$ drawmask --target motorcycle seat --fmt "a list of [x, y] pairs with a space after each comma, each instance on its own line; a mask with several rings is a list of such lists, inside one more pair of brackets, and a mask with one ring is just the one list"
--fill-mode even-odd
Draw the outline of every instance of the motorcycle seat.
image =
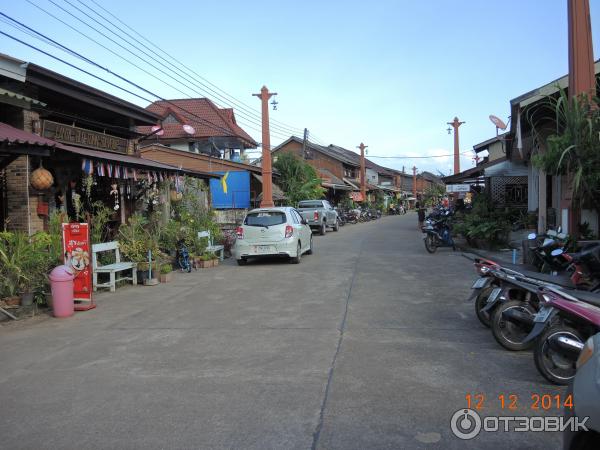
[[573, 289], [575, 288], [575, 286], [568, 275], [555, 275], [543, 274], [538, 272], [534, 272], [526, 270], [521, 270], [520, 272], [523, 276], [551, 284], [557, 285]]

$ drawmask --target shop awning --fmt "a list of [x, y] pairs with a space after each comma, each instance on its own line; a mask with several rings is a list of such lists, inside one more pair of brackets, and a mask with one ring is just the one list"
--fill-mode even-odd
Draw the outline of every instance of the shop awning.
[[197, 171], [180, 168], [151, 160], [130, 155], [121, 154], [71, 146], [62, 144], [58, 144], [54, 154], [64, 151], [75, 154], [98, 161], [104, 161], [112, 163], [116, 163], [124, 166], [143, 170], [158, 171], [163, 171], [173, 173], [187, 174], [191, 176], [203, 178], [222, 178], [219, 174]]
[[28, 104], [35, 104], [43, 107], [47, 104], [40, 101], [23, 95], [0, 87], [0, 97], [4, 97], [4, 100], [7, 100], [7, 103], [16, 103], [18, 105], [23, 103]]
[[360, 190], [360, 187], [355, 184], [348, 179], [347, 178], [343, 178], [343, 181], [349, 185], [352, 189], [356, 190]]
[[50, 140], [0, 122], [0, 171], [6, 167], [17, 158], [22, 155], [39, 156], [50, 156], [52, 149], [58, 144]]

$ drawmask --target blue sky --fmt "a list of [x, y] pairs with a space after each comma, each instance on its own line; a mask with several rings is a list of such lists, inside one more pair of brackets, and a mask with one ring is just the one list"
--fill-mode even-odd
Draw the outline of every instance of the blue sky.
[[[271, 111], [271, 118], [299, 130], [307, 127], [321, 144], [333, 143], [353, 150], [361, 141], [368, 145], [369, 157], [445, 155], [452, 152], [453, 138], [446, 133], [447, 124], [455, 115], [467, 123], [460, 128], [461, 151], [472, 150], [472, 146], [493, 136], [496, 128], [487, 120], [490, 113], [508, 120], [510, 99], [567, 74], [567, 0], [508, 0], [496, 2], [470, 0], [386, 1], [232, 1], [154, 0], [136, 1], [96, 0], [99, 4], [210, 82], [258, 111], [259, 100], [251, 96], [264, 84], [277, 93], [278, 111]], [[133, 67], [35, 8], [31, 3], [39, 5], [125, 57], [174, 85], [172, 81], [69, 16], [48, 0], [2, 2], [1, 11], [166, 98], [181, 98], [185, 95]], [[0, 51], [36, 63], [144, 106], [146, 102], [124, 94], [0, 35]], [[428, 159], [372, 159], [380, 164], [397, 168], [417, 166], [420, 170], [450, 172], [451, 157]], [[600, 2], [591, 1], [592, 25], [596, 60], [600, 57]], [[0, 30], [48, 49], [46, 45], [0, 22]], [[51, 0], [87, 20], [66, 1], [91, 14], [78, 0]], [[238, 122], [260, 142], [260, 131], [238, 113]], [[53, 49], [53, 53], [121, 84], [111, 77]], [[283, 131], [274, 129], [272, 146], [283, 140]], [[471, 153], [461, 158], [462, 169], [473, 165]], [[179, 89], [196, 97], [201, 94], [179, 85]], [[83, 2], [106, 16], [94, 3]], [[221, 106], [230, 106], [231, 102], [220, 101]]]

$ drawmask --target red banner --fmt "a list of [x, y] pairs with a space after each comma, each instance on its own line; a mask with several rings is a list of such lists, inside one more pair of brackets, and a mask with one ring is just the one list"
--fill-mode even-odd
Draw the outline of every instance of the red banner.
[[363, 201], [363, 197], [361, 192], [351, 192], [349, 195], [352, 200], [357, 202], [361, 202]]
[[71, 267], [75, 275], [74, 282], [74, 301], [90, 302], [89, 305], [75, 305], [75, 310], [85, 310], [93, 307], [92, 296], [92, 268], [90, 264], [90, 256], [89, 227], [87, 223], [62, 223], [63, 239], [64, 264]]

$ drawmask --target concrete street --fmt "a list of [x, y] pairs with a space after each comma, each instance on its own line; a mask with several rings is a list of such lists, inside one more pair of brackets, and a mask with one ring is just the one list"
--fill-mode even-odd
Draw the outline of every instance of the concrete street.
[[[466, 406], [466, 393], [486, 395], [481, 415], [540, 415], [531, 409], [531, 395], [564, 392], [545, 382], [536, 370], [530, 353], [512, 353], [502, 349], [476, 319], [472, 304], [465, 302], [475, 275], [471, 262], [449, 249], [439, 249], [435, 255], [426, 254], [414, 213], [348, 226], [315, 238], [315, 255], [303, 257], [300, 266], [275, 260], [239, 267], [230, 259], [219, 267], [176, 276], [174, 283], [152, 287], [124, 287], [98, 296], [98, 308], [64, 320], [50, 319], [0, 325], [0, 448], [13, 449], [296, 448], [300, 449], [453, 448], [560, 448], [560, 433], [483, 433], [469, 442], [456, 439], [449, 428], [452, 413]], [[498, 394], [518, 394], [517, 410], [501, 410]], [[561, 415], [563, 411], [552, 409], [542, 414]]]

